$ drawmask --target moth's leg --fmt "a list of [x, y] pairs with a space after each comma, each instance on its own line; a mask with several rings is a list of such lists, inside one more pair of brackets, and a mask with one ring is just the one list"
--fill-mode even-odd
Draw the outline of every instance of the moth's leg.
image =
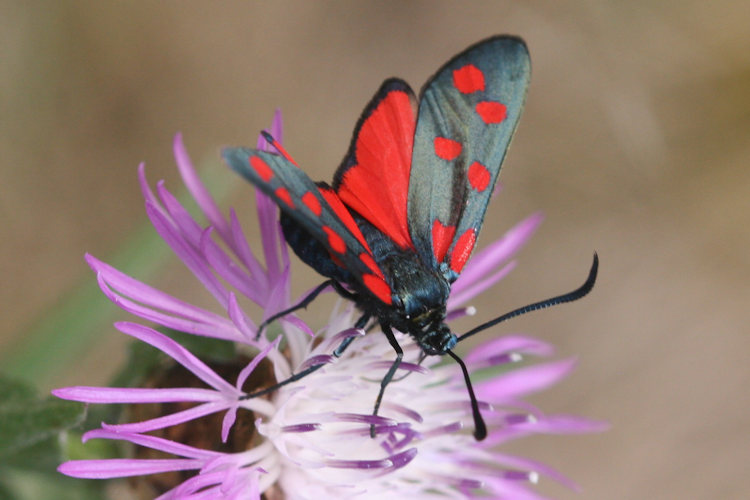
[[[382, 380], [380, 390], [375, 403], [373, 415], [377, 416], [381, 404], [385, 389], [389, 383], [393, 380], [394, 375], [401, 363], [403, 356], [403, 352], [394, 335], [389, 325], [385, 324], [380, 325], [390, 344], [396, 352], [396, 358]], [[375, 438], [375, 429], [374, 425], [371, 425], [370, 430], [371, 437]]]
[[[301, 379], [313, 373], [328, 363], [321, 363], [312, 365], [300, 372], [292, 375], [288, 378], [269, 387], [253, 393], [245, 395], [240, 398], [242, 400], [250, 399], [268, 394], [284, 386]], [[339, 358], [349, 346], [357, 337], [348, 337], [342, 341], [332, 354], [334, 357]], [[356, 322], [355, 327], [361, 329], [367, 322], [370, 318], [370, 314], [365, 314]]]
[[324, 290], [335, 282], [335, 280], [330, 279], [323, 282], [298, 303], [293, 306], [275, 314], [261, 323], [258, 328], [256, 336], [257, 341], [266, 327], [275, 320], [300, 309], [305, 308]]
[[[411, 371], [408, 371], [408, 372], [400, 377], [396, 378], [393, 379], [392, 382], [398, 382], [402, 380], [403, 380], [415, 372]], [[418, 362], [417, 360], [417, 365], [421, 366], [424, 360], [426, 359], [427, 355], [426, 353], [422, 352], [419, 357]]]

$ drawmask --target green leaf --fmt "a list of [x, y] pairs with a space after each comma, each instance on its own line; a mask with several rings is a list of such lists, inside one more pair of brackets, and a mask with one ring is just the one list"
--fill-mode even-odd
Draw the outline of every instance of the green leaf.
[[44, 499], [67, 500], [104, 500], [106, 497], [104, 489], [106, 485], [106, 481], [94, 481], [66, 477], [56, 472], [52, 474], [46, 474], [34, 472], [12, 471], [0, 471], [0, 500], [31, 500]]
[[[85, 406], [79, 403], [61, 400], [53, 397], [38, 399], [34, 396], [34, 391], [24, 384], [0, 378], [0, 438], [0, 461], [7, 462], [15, 455], [40, 443], [57, 437], [63, 431], [80, 424], [85, 419]], [[59, 458], [59, 453], [56, 447], [49, 446], [49, 450]]]

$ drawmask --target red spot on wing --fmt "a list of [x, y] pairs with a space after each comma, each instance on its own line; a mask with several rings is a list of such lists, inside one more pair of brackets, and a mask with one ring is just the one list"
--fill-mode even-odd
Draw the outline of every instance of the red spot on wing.
[[275, 190], [275, 195], [283, 201], [290, 207], [294, 208], [294, 204], [290, 195], [287, 189], [283, 187], [279, 187], [279, 188]]
[[507, 109], [505, 105], [501, 103], [492, 101], [482, 101], [477, 104], [475, 108], [477, 112], [485, 123], [489, 124], [502, 122], [507, 117]]
[[372, 255], [366, 252], [362, 252], [359, 256], [360, 259], [370, 270], [381, 278], [385, 278], [381, 270], [377, 265]]
[[452, 252], [450, 265], [451, 269], [459, 274], [471, 254], [474, 245], [476, 241], [476, 229], [470, 228], [463, 233], [458, 239], [455, 244]]
[[327, 226], [322, 226], [323, 231], [327, 234], [329, 246], [336, 252], [343, 255], [346, 251], [346, 246], [344, 241], [342, 237], [337, 234], [333, 229]]
[[461, 154], [462, 144], [454, 140], [443, 137], [436, 137], [434, 140], [434, 147], [436, 155], [441, 158], [447, 160], [453, 160]]
[[408, 229], [407, 211], [408, 189], [416, 118], [410, 95], [401, 90], [393, 90], [383, 97], [372, 112], [364, 120], [355, 139], [354, 154], [354, 165], [347, 169], [337, 190], [341, 200], [388, 236], [401, 248], [414, 248]]
[[365, 286], [380, 300], [384, 303], [390, 305], [392, 302], [392, 294], [389, 285], [381, 278], [373, 274], [363, 274], [362, 279]]
[[313, 193], [308, 191], [302, 197], [302, 201], [316, 216], [320, 216], [322, 212], [322, 208], [318, 199]]
[[468, 170], [468, 179], [471, 186], [478, 192], [484, 191], [488, 186], [491, 179], [491, 175], [488, 169], [478, 162], [473, 162]]
[[339, 267], [343, 269], [347, 269], [346, 267], [340, 259], [334, 254], [329, 252], [332, 261]]
[[369, 246], [356, 223], [347, 208], [336, 193], [331, 188], [319, 188], [320, 192], [328, 204], [333, 210], [336, 215], [350, 232], [363, 246], [369, 253], [370, 251]]
[[458, 69], [453, 71], [453, 81], [456, 88], [462, 93], [466, 94], [485, 90], [485, 82], [483, 72], [472, 64], [468, 64]]
[[265, 182], [269, 182], [273, 175], [273, 171], [263, 159], [257, 156], [250, 156], [249, 161], [251, 166], [261, 178]]
[[433, 253], [437, 261], [438, 262], [443, 262], [450, 245], [453, 240], [456, 230], [455, 226], [445, 226], [436, 218], [432, 226]]

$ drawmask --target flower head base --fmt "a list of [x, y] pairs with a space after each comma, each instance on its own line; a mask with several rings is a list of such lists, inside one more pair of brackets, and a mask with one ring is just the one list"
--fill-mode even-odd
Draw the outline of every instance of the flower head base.
[[[161, 492], [160, 498], [260, 498], [261, 493], [275, 491], [287, 499], [350, 498], [379, 499], [390, 493], [417, 498], [536, 498], [529, 486], [542, 474], [572, 487], [570, 482], [547, 466], [495, 451], [504, 442], [535, 433], [578, 433], [602, 430], [605, 425], [576, 417], [546, 415], [522, 400], [528, 394], [551, 386], [573, 370], [572, 360], [520, 365], [527, 358], [552, 356], [550, 345], [519, 334], [489, 340], [465, 356], [469, 369], [496, 373], [475, 386], [490, 431], [487, 440], [477, 444], [471, 435], [472, 413], [459, 367], [431, 355], [421, 362], [421, 350], [408, 336], [397, 334], [405, 355], [376, 417], [371, 411], [382, 378], [393, 362], [393, 350], [380, 332], [354, 329], [354, 305], [340, 301], [326, 326], [313, 337], [311, 328], [293, 314], [282, 318], [283, 335], [270, 340], [238, 304], [240, 295], [261, 306], [265, 319], [289, 307], [289, 257], [280, 232], [274, 203], [257, 193], [259, 223], [261, 227], [264, 263], [254, 256], [233, 211], [225, 219], [195, 173], [178, 135], [174, 152], [184, 180], [209, 222], [208, 228], [198, 224], [160, 182], [154, 195], [145, 179], [143, 165], [139, 170], [148, 215], [158, 232], [216, 300], [223, 313], [216, 313], [190, 304], [132, 278], [93, 257], [86, 256], [105, 294], [122, 308], [150, 322], [179, 331], [233, 342], [253, 352], [251, 360], [224, 376], [168, 336], [152, 328], [134, 323], [115, 324], [122, 332], [159, 349], [195, 376], [205, 387], [112, 388], [72, 387], [53, 391], [58, 397], [92, 403], [189, 403], [185, 408], [132, 423], [110, 425], [88, 432], [83, 438], [115, 439], [167, 453], [175, 458], [138, 458], [70, 461], [60, 465], [60, 471], [74, 477], [105, 478], [136, 476], [172, 471], [192, 471], [191, 477]], [[474, 257], [454, 285], [448, 305], [448, 321], [473, 312], [465, 303], [503, 278], [515, 265], [508, 259], [527, 241], [542, 219], [534, 214]], [[223, 415], [214, 435], [226, 443], [238, 422], [253, 425], [252, 438], [226, 449], [202, 449], [153, 433], [215, 414]], [[257, 389], [259, 367], [270, 367], [277, 382], [321, 362], [325, 367], [264, 397], [246, 398]], [[341, 358], [331, 354], [344, 339], [358, 336]], [[271, 135], [281, 138], [280, 119], [277, 114]]]

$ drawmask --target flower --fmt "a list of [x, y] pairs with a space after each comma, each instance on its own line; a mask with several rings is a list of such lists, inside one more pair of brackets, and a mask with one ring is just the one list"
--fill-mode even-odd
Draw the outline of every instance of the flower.
[[[173, 484], [162, 487], [158, 498], [266, 498], [310, 499], [343, 498], [379, 499], [390, 493], [419, 499], [446, 498], [538, 498], [530, 486], [542, 474], [573, 488], [574, 484], [547, 466], [497, 451], [501, 444], [530, 434], [594, 432], [605, 425], [578, 417], [545, 414], [522, 399], [529, 394], [555, 384], [574, 368], [571, 359], [532, 363], [525, 360], [552, 356], [553, 347], [521, 334], [488, 339], [464, 358], [471, 371], [485, 370], [492, 375], [474, 385], [490, 430], [487, 440], [477, 444], [471, 435], [472, 412], [459, 366], [431, 356], [422, 361], [420, 348], [406, 335], [396, 333], [405, 357], [387, 391], [378, 416], [371, 415], [381, 379], [395, 358], [392, 348], [377, 329], [369, 333], [353, 328], [356, 313], [352, 303], [340, 300], [324, 328], [316, 333], [295, 314], [280, 319], [283, 333], [272, 340], [249, 316], [239, 302], [248, 299], [262, 308], [264, 320], [298, 302], [290, 300], [290, 265], [274, 203], [260, 193], [256, 194], [264, 264], [254, 256], [233, 210], [226, 219], [197, 176], [178, 134], [173, 145], [177, 164], [186, 185], [209, 222], [204, 229], [160, 182], [153, 193], [140, 166], [139, 177], [149, 218], [160, 235], [218, 302], [221, 314], [197, 307], [126, 275], [94, 257], [86, 257], [107, 297], [124, 309], [145, 320], [170, 329], [231, 342], [253, 355], [226, 374], [157, 329], [131, 322], [115, 323], [118, 330], [160, 350], [206, 386], [118, 388], [77, 386], [54, 390], [57, 397], [89, 403], [180, 404], [158, 415], [129, 423], [107, 424], [86, 433], [83, 437], [127, 441], [142, 449], [158, 450], [170, 458], [135, 456], [130, 458], [68, 461], [58, 468], [68, 476], [102, 479], [190, 471]], [[448, 306], [448, 321], [474, 312], [464, 304], [503, 278], [515, 265], [509, 259], [526, 242], [542, 220], [539, 214], [529, 217], [475, 256], [454, 284]], [[209, 431], [223, 444], [210, 449], [175, 440], [166, 431], [212, 416], [222, 416]], [[245, 396], [321, 362], [325, 367], [262, 398]], [[344, 339], [358, 336], [341, 358], [331, 354]], [[281, 121], [277, 112], [271, 134], [281, 138]], [[268, 147], [261, 137], [258, 148]]]

